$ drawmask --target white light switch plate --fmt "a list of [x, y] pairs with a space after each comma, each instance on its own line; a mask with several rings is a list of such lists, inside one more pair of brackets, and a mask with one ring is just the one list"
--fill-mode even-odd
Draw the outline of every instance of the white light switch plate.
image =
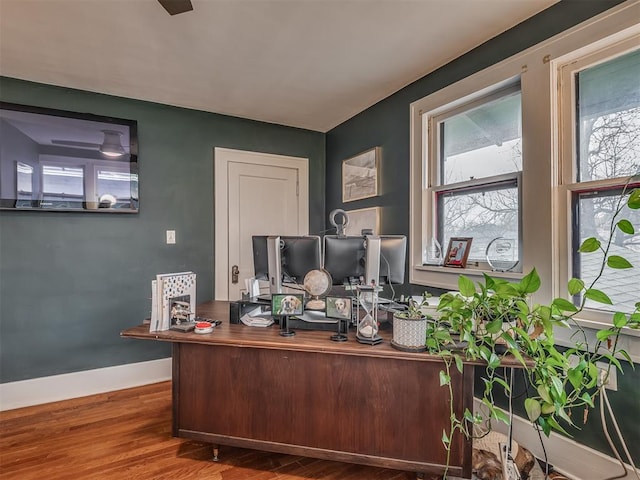
[[166, 233], [166, 243], [169, 244], [174, 244], [176, 243], [176, 239], [175, 230], [167, 230]]

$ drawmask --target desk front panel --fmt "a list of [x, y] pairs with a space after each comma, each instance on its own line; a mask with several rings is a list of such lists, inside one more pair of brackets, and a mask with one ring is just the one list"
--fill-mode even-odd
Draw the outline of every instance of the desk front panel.
[[[230, 444], [282, 451], [281, 445], [292, 445], [310, 449], [308, 455], [399, 468], [403, 466], [387, 460], [394, 459], [411, 464], [416, 471], [438, 471], [446, 461], [446, 453], [441, 442], [442, 430], [449, 430], [449, 397], [445, 387], [439, 387], [439, 372], [444, 367], [442, 363], [375, 357], [222, 345], [183, 344], [174, 344], [174, 431], [177, 435], [225, 443], [222, 439], [235, 439]], [[470, 381], [473, 369], [469, 366], [464, 381], [457, 371], [452, 372], [457, 413], [471, 407]], [[461, 470], [465, 457], [470, 458], [470, 443], [457, 436], [450, 463], [456, 467], [450, 473], [466, 471], [470, 466]], [[251, 439], [252, 443], [243, 444], [236, 439]], [[331, 455], [331, 452], [345, 452], [347, 456]]]

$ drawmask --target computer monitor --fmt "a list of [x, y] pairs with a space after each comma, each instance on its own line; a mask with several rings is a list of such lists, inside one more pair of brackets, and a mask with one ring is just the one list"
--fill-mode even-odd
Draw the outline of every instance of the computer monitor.
[[334, 235], [326, 235], [324, 238], [324, 269], [328, 271], [331, 275], [334, 285], [347, 285], [360, 283], [361, 279], [365, 273], [365, 237], [345, 237]]
[[302, 284], [305, 276], [309, 271], [320, 269], [322, 264], [321, 259], [321, 240], [319, 236], [307, 235], [309, 236], [281, 236], [281, 269], [284, 277], [284, 281], [289, 283]]
[[402, 235], [385, 235], [380, 237], [380, 245], [379, 284], [403, 284], [405, 279], [406, 241], [406, 237]]
[[267, 240], [268, 236], [264, 235], [259, 236], [252, 236], [253, 259], [254, 265], [254, 275], [257, 280], [269, 280], [268, 251]]
[[321, 268], [321, 242], [319, 236], [272, 236], [261, 235], [252, 237], [254, 268], [255, 277], [259, 280], [269, 280], [270, 293], [282, 293], [282, 282], [300, 284], [309, 271]]

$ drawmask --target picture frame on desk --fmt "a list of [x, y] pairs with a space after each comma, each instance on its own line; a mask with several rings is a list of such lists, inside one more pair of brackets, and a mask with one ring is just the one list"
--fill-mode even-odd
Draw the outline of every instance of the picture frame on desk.
[[281, 293], [283, 294], [273, 294], [271, 303], [272, 307], [272, 316], [283, 316], [302, 315], [303, 311], [303, 302], [304, 298], [303, 294]]
[[326, 302], [326, 317], [338, 319], [351, 320], [352, 316], [352, 299], [347, 297], [337, 297], [327, 296], [325, 300]]

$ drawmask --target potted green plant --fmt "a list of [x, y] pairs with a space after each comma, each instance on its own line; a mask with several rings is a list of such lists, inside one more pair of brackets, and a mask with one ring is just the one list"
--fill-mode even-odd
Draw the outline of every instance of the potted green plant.
[[[588, 337], [576, 319], [588, 300], [606, 304], [613, 304], [607, 294], [595, 287], [606, 268], [622, 271], [633, 266], [623, 257], [611, 254], [610, 248], [616, 234], [635, 234], [635, 229], [628, 220], [619, 218], [623, 207], [640, 210], [640, 189], [634, 189], [628, 196], [623, 194], [614, 213], [607, 241], [602, 242], [595, 238], [588, 238], [580, 245], [580, 253], [600, 252], [603, 256], [599, 275], [588, 286], [580, 279], [571, 279], [568, 283], [569, 295], [581, 295], [582, 300], [579, 306], [564, 298], [557, 298], [547, 305], [536, 305], [531, 302], [531, 296], [540, 286], [540, 279], [535, 268], [519, 282], [509, 282], [486, 275], [476, 284], [463, 275], [458, 278], [459, 293], [442, 295], [439, 305], [440, 318], [430, 324], [427, 332], [426, 345], [429, 352], [441, 356], [445, 365], [440, 374], [440, 385], [448, 389], [452, 406], [451, 369], [455, 368], [462, 372], [465, 360], [484, 360], [485, 366], [481, 376], [485, 386], [479, 397], [486, 412], [486, 417], [466, 411], [460, 419], [451, 408], [450, 429], [443, 432], [442, 440], [448, 455], [455, 432], [471, 437], [476, 425], [483, 422], [485, 434], [491, 430], [491, 421], [509, 422], [508, 416], [495, 404], [494, 394], [501, 390], [509, 396], [511, 385], [496, 374], [503, 354], [510, 354], [519, 361], [532, 388], [523, 404], [529, 420], [548, 436], [554, 430], [569, 434], [563, 425], [575, 426], [570, 416], [580, 410], [586, 415], [603, 388], [603, 379], [612, 367], [622, 371], [621, 361], [633, 362], [629, 355], [619, 347], [619, 338], [624, 328], [640, 328], [640, 302], [636, 303], [634, 312], [614, 312], [611, 326], [597, 331], [595, 344], [589, 344]], [[572, 348], [558, 349], [553, 330], [567, 327], [575, 329], [579, 336]], [[597, 364], [607, 365], [604, 372]]]
[[391, 344], [394, 348], [404, 351], [420, 352], [426, 350], [425, 340], [426, 336], [428, 316], [424, 308], [429, 306], [428, 299], [431, 295], [425, 291], [418, 302], [413, 297], [409, 297], [407, 310], [399, 312], [395, 312], [393, 316], [393, 336]]

